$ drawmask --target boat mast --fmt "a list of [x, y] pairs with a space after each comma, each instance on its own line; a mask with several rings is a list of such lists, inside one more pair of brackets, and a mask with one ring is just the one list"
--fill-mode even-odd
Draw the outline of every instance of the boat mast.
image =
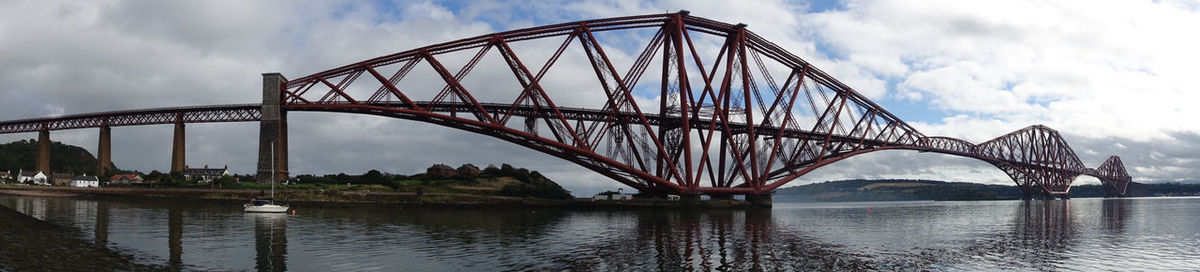
[[273, 202], [275, 191], [275, 145], [273, 141], [271, 144], [271, 157], [270, 155], [271, 161], [271, 196]]

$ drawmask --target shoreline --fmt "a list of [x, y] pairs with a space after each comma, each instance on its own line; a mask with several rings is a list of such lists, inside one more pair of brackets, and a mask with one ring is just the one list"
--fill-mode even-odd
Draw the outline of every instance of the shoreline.
[[[594, 201], [577, 198], [567, 200], [530, 198], [468, 194], [436, 193], [384, 192], [323, 190], [285, 190], [276, 192], [276, 200], [293, 206], [326, 207], [356, 207], [364, 205], [373, 205], [411, 207], [473, 208], [488, 207], [590, 209], [663, 209], [726, 208], [741, 209], [752, 208], [748, 202], [737, 200], [714, 200], [694, 202], [659, 200], [661, 199], [621, 201]], [[247, 189], [157, 188], [115, 187], [90, 188], [60, 187], [7, 186], [0, 186], [0, 194], [42, 197], [89, 197], [114, 198], [183, 199], [226, 202], [244, 202], [250, 199], [263, 197], [263, 190]]]
[[[104, 244], [81, 238], [78, 230], [72, 227], [59, 225], [40, 220], [7, 207], [0, 205], [0, 242], [0, 266], [0, 270], [23, 271], [180, 271], [177, 267], [138, 263], [134, 255], [107, 248]], [[33, 193], [26, 196], [52, 196]], [[70, 250], [62, 250], [64, 246]]]

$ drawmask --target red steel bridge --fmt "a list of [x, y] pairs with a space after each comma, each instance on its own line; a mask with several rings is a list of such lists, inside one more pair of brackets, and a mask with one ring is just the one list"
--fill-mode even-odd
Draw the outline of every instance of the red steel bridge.
[[[644, 193], [725, 196], [743, 194], [750, 200], [769, 203], [769, 194], [777, 188], [820, 167], [860, 154], [893, 149], [941, 153], [979, 159], [1008, 173], [1026, 196], [1051, 197], [1069, 195], [1070, 185], [1080, 174], [1098, 177], [1111, 195], [1123, 195], [1131, 179], [1117, 155], [1095, 168], [1086, 167], [1057, 131], [1038, 124], [977, 144], [955, 138], [927, 136], [845, 84], [775, 44], [747, 30], [744, 24], [730, 24], [692, 16], [685, 12], [602, 19], [536, 27], [471, 37], [374, 58], [291, 80], [274, 73], [264, 74], [263, 103], [117, 111], [0, 122], [0, 133], [41, 132], [42, 143], [48, 143], [48, 130], [101, 128], [98, 173], [110, 165], [107, 134], [110, 127], [159, 124], [176, 124], [172, 170], [183, 169], [183, 123], [260, 121], [259, 180], [275, 168], [281, 179], [287, 176], [287, 112], [304, 111], [368, 114], [418, 121], [488, 135], [576, 163]], [[270, 167], [271, 151], [278, 158], [276, 167]]]

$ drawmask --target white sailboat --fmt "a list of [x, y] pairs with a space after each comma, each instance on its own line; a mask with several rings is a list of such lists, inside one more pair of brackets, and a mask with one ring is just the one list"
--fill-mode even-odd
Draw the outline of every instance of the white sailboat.
[[254, 199], [249, 203], [244, 204], [244, 212], [259, 213], [285, 213], [289, 210], [289, 206], [274, 204], [273, 200], [275, 192], [275, 172], [274, 143], [271, 146], [271, 198], [259, 199]]

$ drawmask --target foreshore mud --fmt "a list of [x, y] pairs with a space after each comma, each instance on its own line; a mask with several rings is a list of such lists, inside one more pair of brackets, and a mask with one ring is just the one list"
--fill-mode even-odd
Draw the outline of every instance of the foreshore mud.
[[0, 271], [171, 271], [170, 267], [136, 264], [131, 256], [111, 250], [104, 245], [78, 238], [78, 231], [70, 228], [53, 224], [39, 220], [4, 206], [0, 206]]

